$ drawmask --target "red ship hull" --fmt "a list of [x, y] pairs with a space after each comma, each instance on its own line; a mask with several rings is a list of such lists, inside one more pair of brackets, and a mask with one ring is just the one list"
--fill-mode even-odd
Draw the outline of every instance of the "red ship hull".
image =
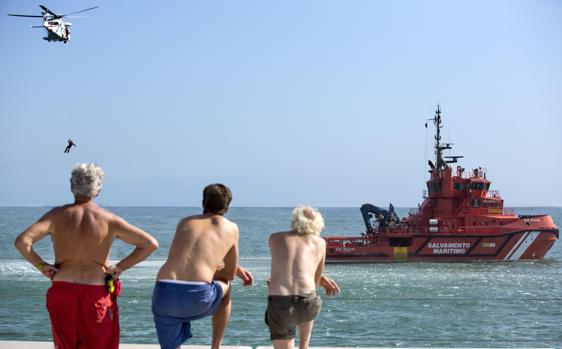
[[[454, 262], [487, 261], [530, 260], [542, 259], [558, 238], [558, 230], [523, 230], [521, 231], [492, 234], [480, 234], [476, 235], [466, 234], [459, 235], [441, 234], [420, 234], [414, 235], [404, 234], [380, 235], [372, 238], [368, 237], [327, 237], [327, 263], [362, 263], [385, 262]], [[393, 240], [398, 238], [403, 240], [411, 238], [411, 246], [394, 246]]]

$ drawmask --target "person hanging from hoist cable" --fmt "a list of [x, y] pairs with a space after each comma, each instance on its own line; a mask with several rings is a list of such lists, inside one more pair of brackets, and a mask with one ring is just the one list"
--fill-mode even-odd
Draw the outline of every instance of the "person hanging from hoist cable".
[[64, 153], [69, 153], [71, 148], [72, 148], [72, 146], [76, 147], [76, 145], [73, 141], [72, 139], [68, 139], [68, 143], [64, 151]]

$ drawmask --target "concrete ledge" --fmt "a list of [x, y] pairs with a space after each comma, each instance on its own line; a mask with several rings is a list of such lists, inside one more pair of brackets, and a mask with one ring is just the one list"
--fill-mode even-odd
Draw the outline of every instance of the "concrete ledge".
[[[52, 342], [20, 341], [0, 341], [0, 349], [54, 349], [54, 346]], [[156, 344], [134, 344], [120, 343], [119, 348], [128, 349], [160, 349], [160, 346]], [[196, 345], [183, 345], [182, 348], [191, 349], [209, 349], [210, 346]], [[227, 349], [253, 349], [249, 346], [222, 346], [222, 348]]]
[[[4, 341], [0, 340], [0, 349], [54, 349], [53, 342], [21, 341]], [[118, 346], [123, 349], [160, 349], [160, 346], [155, 344], [132, 344], [122, 343]], [[208, 349], [210, 346], [198, 345], [182, 345], [182, 348], [189, 349]], [[252, 349], [252, 346], [222, 346], [223, 349]], [[347, 349], [344, 347], [310, 347], [310, 349]], [[397, 348], [383, 347], [362, 347], [359, 349], [395, 349]], [[255, 349], [273, 349], [273, 346], [259, 346]], [[514, 349], [555, 349], [553, 348], [511, 348]], [[429, 349], [427, 348], [403, 348], [406, 349]], [[457, 349], [479, 349], [477, 348], [454, 348]], [[484, 349], [504, 349], [502, 348], [481, 348]], [[434, 349], [449, 349], [447, 348], [431, 348]]]
[[[310, 347], [310, 349], [398, 349], [395, 347], [341, 347]], [[507, 349], [505, 348], [434, 348], [426, 347], [422, 348], [416, 347], [400, 347], [403, 349]], [[273, 347], [271, 346], [259, 346], [254, 349], [273, 349]], [[513, 349], [556, 349], [554, 348], [510, 348]]]

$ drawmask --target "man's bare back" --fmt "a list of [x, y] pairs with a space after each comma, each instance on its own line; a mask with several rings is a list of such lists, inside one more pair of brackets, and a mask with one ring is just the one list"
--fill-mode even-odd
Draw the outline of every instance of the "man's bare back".
[[271, 280], [269, 284], [269, 295], [306, 295], [315, 292], [318, 283], [323, 270], [325, 251], [326, 247], [325, 240], [316, 235], [308, 234], [298, 234], [294, 232], [280, 232], [271, 235], [269, 241], [271, 256]]
[[317, 210], [311, 207], [300, 206], [293, 209], [291, 216], [291, 231], [275, 233], [269, 237], [269, 246], [271, 257], [271, 277], [268, 283], [269, 293], [266, 315], [266, 322], [269, 327], [271, 340], [275, 349], [294, 349], [294, 340], [297, 325], [299, 327], [300, 349], [307, 349], [312, 331], [314, 320], [321, 310], [322, 300], [316, 293], [316, 288], [321, 279], [325, 261], [326, 243], [319, 235], [324, 226], [323, 218]]
[[51, 226], [49, 230], [51, 233], [55, 255], [55, 265], [59, 268], [59, 272], [55, 274], [53, 281], [66, 281], [84, 284], [103, 284], [110, 247], [113, 241], [113, 237], [109, 230], [109, 222], [113, 217], [106, 211], [90, 202], [82, 205], [68, 205], [53, 209], [50, 213]]
[[144, 252], [135, 251], [133, 257], [129, 256], [118, 264], [116, 273], [119, 273], [135, 264], [137, 254], [149, 255], [158, 245], [155, 239], [142, 230], [133, 226], [117, 216], [96, 205], [94, 200], [77, 200], [75, 203], [54, 208], [46, 214], [36, 223], [23, 232], [16, 242], [16, 244], [24, 247], [50, 234], [52, 239], [55, 258], [55, 272], [51, 274], [53, 281], [64, 281], [82, 284], [103, 285], [106, 273], [111, 272], [108, 260], [109, 252], [114, 239], [118, 238], [136, 246]]
[[219, 279], [224, 281], [231, 280], [236, 271], [238, 258], [238, 243], [239, 231], [237, 225], [221, 215], [209, 214], [204, 214], [185, 218], [180, 221], [177, 227], [175, 236], [169, 251], [168, 259], [158, 273], [157, 280], [171, 280], [200, 281], [209, 283], [214, 279]]
[[152, 298], [152, 310], [158, 340], [162, 348], [178, 348], [188, 339], [192, 337], [191, 322], [212, 315], [212, 331], [211, 348], [218, 349], [223, 340], [231, 309], [230, 282], [238, 274], [251, 283], [252, 279], [251, 274], [244, 270], [238, 270], [238, 247], [239, 231], [237, 225], [224, 217], [232, 200], [232, 194], [229, 188], [223, 184], [215, 183], [204, 187], [202, 205], [203, 211], [201, 215], [186, 217], [179, 222], [166, 261], [159, 271]]

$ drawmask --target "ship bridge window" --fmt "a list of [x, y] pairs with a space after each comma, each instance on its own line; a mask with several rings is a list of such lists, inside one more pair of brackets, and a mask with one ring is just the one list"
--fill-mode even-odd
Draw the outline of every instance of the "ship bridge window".
[[491, 183], [487, 183], [486, 186], [486, 190], [489, 190], [490, 186]]
[[456, 182], [458, 183], [454, 183], [454, 190], [469, 190], [470, 188], [469, 184], [464, 183], [460, 183]]
[[471, 185], [471, 189], [476, 190], [483, 190], [484, 188], [484, 183], [472, 183]]

